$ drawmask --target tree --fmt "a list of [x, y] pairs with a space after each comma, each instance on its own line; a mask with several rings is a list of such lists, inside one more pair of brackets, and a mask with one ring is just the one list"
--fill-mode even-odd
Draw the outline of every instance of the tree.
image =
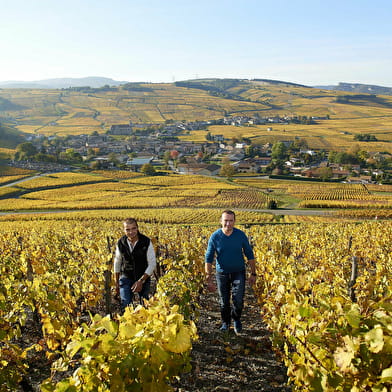
[[335, 157], [335, 162], [341, 164], [357, 164], [358, 162], [358, 160], [356, 156], [351, 154], [347, 152], [338, 152]]
[[309, 148], [308, 145], [307, 141], [304, 139], [299, 138], [295, 140], [291, 147], [292, 150], [304, 150]]
[[274, 143], [272, 147], [271, 157], [274, 159], [285, 159], [287, 154], [287, 148], [284, 143], [280, 142], [276, 142], [278, 143]]
[[360, 150], [359, 152], [358, 150], [357, 156], [360, 161], [367, 162], [365, 161], [369, 158], [369, 154], [368, 152], [364, 150]]
[[90, 168], [93, 170], [97, 170], [101, 169], [101, 163], [99, 161], [95, 160], [90, 163]]
[[33, 156], [37, 154], [38, 152], [36, 147], [30, 142], [25, 142], [20, 144], [16, 147], [15, 160], [27, 160], [33, 158]]
[[41, 152], [35, 155], [34, 156], [34, 161], [39, 162], [54, 162], [56, 161], [56, 157], [50, 154], [41, 153]]
[[225, 163], [221, 168], [219, 173], [220, 175], [221, 176], [229, 178], [232, 178], [235, 172], [235, 170], [233, 166], [229, 163]]
[[269, 201], [268, 199], [267, 208], [270, 209], [277, 209], [277, 204], [276, 200], [272, 199], [270, 199]]
[[97, 156], [97, 155], [93, 148], [89, 147], [91, 148], [88, 148], [87, 153], [87, 159], [90, 160], [95, 157]]
[[317, 169], [317, 173], [320, 179], [321, 178], [323, 182], [324, 181], [331, 179], [333, 174], [332, 169], [329, 167], [321, 167]]
[[108, 161], [114, 165], [115, 166], [119, 165], [120, 162], [117, 156], [118, 155], [112, 152], [108, 156]]
[[204, 156], [203, 152], [201, 151], [199, 151], [196, 155], [196, 157], [195, 157], [198, 162], [201, 162]]
[[176, 150], [171, 150], [170, 153], [170, 157], [174, 160], [176, 160], [178, 158], [179, 154], [180, 153]]
[[349, 149], [348, 152], [348, 153], [352, 155], [357, 155], [361, 149], [359, 145], [357, 144], [352, 145]]
[[171, 151], [167, 150], [164, 153], [163, 157], [164, 165], [164, 166], [166, 169], [169, 168], [170, 152]]
[[141, 168], [141, 172], [147, 176], [154, 175], [156, 173], [155, 169], [153, 165], [149, 163], [145, 163]]
[[68, 148], [65, 152], [60, 153], [60, 159], [67, 162], [72, 163], [79, 163], [83, 160], [81, 154], [76, 151], [72, 148]]
[[238, 143], [239, 143], [240, 139], [234, 136], [231, 138], [231, 145], [234, 146]]
[[254, 157], [256, 155], [256, 151], [254, 146], [252, 145], [248, 145], [245, 149], [245, 153], [247, 157]]

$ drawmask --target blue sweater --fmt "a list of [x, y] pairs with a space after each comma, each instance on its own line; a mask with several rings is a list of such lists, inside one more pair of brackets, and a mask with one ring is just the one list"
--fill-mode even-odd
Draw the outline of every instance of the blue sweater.
[[234, 227], [232, 234], [228, 236], [223, 233], [222, 229], [219, 229], [212, 234], [208, 242], [207, 250], [205, 256], [205, 263], [212, 263], [214, 259], [214, 255], [216, 254], [216, 271], [226, 273], [237, 272], [245, 270], [245, 266], [244, 253], [248, 260], [254, 259], [254, 254], [247, 237], [244, 232]]

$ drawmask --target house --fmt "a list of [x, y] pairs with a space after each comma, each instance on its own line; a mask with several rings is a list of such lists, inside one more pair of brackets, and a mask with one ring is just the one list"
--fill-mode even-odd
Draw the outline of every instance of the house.
[[231, 161], [239, 161], [243, 159], [245, 155], [241, 152], [235, 152], [233, 153], [229, 155], [228, 154], [228, 159]]
[[317, 155], [315, 154], [317, 153], [313, 150], [305, 149], [300, 149], [300, 153], [303, 154], [307, 154], [311, 156]]
[[212, 135], [211, 137], [213, 141], [218, 142], [223, 142], [224, 140], [224, 136], [221, 134], [215, 134], [217, 135]]
[[188, 163], [184, 164], [178, 164], [177, 169], [178, 173], [183, 174], [190, 174], [207, 175], [211, 176], [212, 175], [218, 175], [221, 168], [221, 166], [215, 164], [197, 163]]
[[372, 177], [370, 176], [361, 176], [359, 177], [348, 177], [347, 179], [347, 183], [354, 184], [371, 184], [372, 182]]
[[238, 173], [257, 173], [259, 168], [259, 166], [251, 162], [241, 161], [234, 164], [233, 165]]
[[131, 170], [136, 171], [140, 171], [141, 167], [146, 164], [150, 164], [152, 162], [153, 158], [154, 157], [141, 157], [139, 158], [135, 158], [129, 159], [126, 163], [126, 165], [130, 167]]
[[112, 125], [109, 131], [109, 134], [118, 135], [131, 135], [132, 133], [132, 128], [131, 124], [114, 124], [116, 125]]
[[244, 149], [246, 145], [246, 143], [236, 143], [235, 145], [235, 149]]
[[258, 157], [260, 158], [256, 158], [255, 161], [259, 166], [260, 168], [262, 167], [266, 167], [271, 164], [272, 158], [270, 157]]
[[197, 174], [201, 175], [214, 176], [218, 175], [221, 169], [221, 166], [214, 164], [210, 164], [203, 168], [198, 171], [197, 170]]
[[104, 157], [97, 157], [93, 159], [94, 161], [99, 163], [99, 167], [102, 169], [110, 169], [108, 168], [113, 167], [113, 164], [110, 162], [109, 162], [108, 158]]
[[203, 163], [185, 163], [181, 164], [178, 164], [177, 167], [177, 172], [181, 174], [197, 174], [197, 172], [201, 169], [203, 169], [208, 166], [207, 164]]
[[240, 161], [233, 164], [233, 166], [236, 170], [237, 172], [242, 173], [259, 173], [261, 164], [260, 166], [259, 160], [255, 159], [247, 159]]
[[333, 169], [332, 172], [332, 178], [335, 179], [340, 179], [347, 178], [352, 173], [348, 170], [342, 170], [344, 169], [339, 170]]

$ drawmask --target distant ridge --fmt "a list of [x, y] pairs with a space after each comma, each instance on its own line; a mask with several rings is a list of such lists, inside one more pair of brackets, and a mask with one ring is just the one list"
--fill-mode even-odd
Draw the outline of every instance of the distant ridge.
[[300, 87], [311, 88], [311, 86], [308, 86], [296, 83], [284, 81], [279, 80], [267, 79], [260, 79], [256, 78], [258, 79], [251, 79], [251, 81], [262, 82], [273, 84], [283, 84], [287, 85]]
[[[128, 81], [118, 81], [110, 78], [95, 76], [79, 78], [56, 78], [33, 81], [0, 81], [0, 88], [14, 88], [37, 89], [60, 89], [74, 87], [83, 87], [100, 88], [106, 86], [115, 87], [132, 83]], [[235, 83], [248, 82], [260, 82], [272, 84], [282, 84], [301, 87], [352, 92], [361, 93], [387, 95], [392, 95], [392, 87], [355, 83], [340, 82], [338, 85], [321, 85], [309, 86], [296, 83], [278, 80], [260, 78], [248, 79], [231, 79], [210, 78], [206, 79], [195, 79], [185, 80], [179, 83], [217, 83], [226, 83], [231, 82]]]
[[314, 86], [312, 87], [331, 90], [345, 91], [349, 92], [362, 93], [373, 94], [388, 95], [392, 95], [392, 87], [387, 87], [375, 85], [362, 84], [356, 83], [351, 83], [341, 82], [336, 86], [331, 85], [325, 86]]
[[74, 87], [88, 87], [97, 88], [102, 87], [106, 85], [113, 86], [118, 86], [129, 82], [125, 81], [117, 81], [110, 78], [100, 77], [84, 77], [82, 78], [59, 78], [47, 79], [35, 81], [8, 81], [0, 82], [0, 88], [18, 88], [41, 89], [56, 89]]

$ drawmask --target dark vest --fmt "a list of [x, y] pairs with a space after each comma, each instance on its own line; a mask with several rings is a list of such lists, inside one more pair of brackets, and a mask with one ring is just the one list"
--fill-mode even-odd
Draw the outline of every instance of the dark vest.
[[148, 265], [147, 258], [147, 251], [150, 243], [150, 239], [144, 235], [138, 232], [138, 241], [135, 246], [132, 252], [131, 251], [127, 241], [127, 236], [125, 235], [119, 239], [117, 245], [120, 252], [123, 258], [121, 266], [121, 273], [125, 274], [129, 278], [133, 280], [137, 280], [142, 277]]

